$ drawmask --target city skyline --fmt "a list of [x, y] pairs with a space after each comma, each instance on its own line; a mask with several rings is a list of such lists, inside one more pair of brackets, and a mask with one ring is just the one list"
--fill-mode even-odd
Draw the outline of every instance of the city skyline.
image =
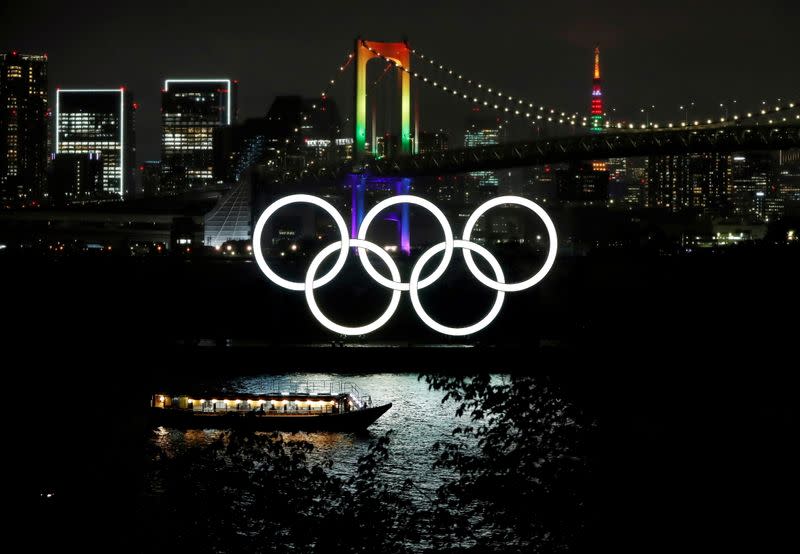
[[796, 358], [800, 260], [800, 4], [795, 0], [645, 3], [631, 0], [376, 2], [110, 2], [43, 2], [0, 5], [0, 278], [11, 383], [12, 450], [12, 489], [22, 491], [25, 545], [34, 551], [128, 552], [481, 554], [682, 552], [689, 545], [703, 551], [782, 552], [797, 541], [793, 513], [784, 506], [797, 495], [798, 377], [782, 360]]
[[[284, 5], [254, 8], [232, 5], [217, 36], [193, 32], [210, 22], [203, 10], [188, 12], [174, 7], [140, 3], [135, 10], [105, 6], [103, 25], [93, 25], [94, 19], [54, 2], [43, 17], [30, 17], [30, 6], [3, 6], [4, 31], [0, 50], [49, 54], [51, 99], [56, 88], [99, 88], [127, 86], [142, 104], [137, 116], [138, 158], [144, 160], [159, 158], [159, 92], [164, 78], [225, 77], [240, 80], [240, 119], [265, 115], [272, 97], [288, 93], [314, 96], [321, 92], [350, 49], [354, 35], [397, 40], [406, 36], [413, 47], [443, 60], [465, 73], [477, 75], [514, 93], [585, 114], [585, 91], [591, 84], [586, 71], [594, 44], [602, 46], [605, 108], [631, 117], [645, 106], [656, 106], [653, 116], [679, 118], [679, 105], [694, 102], [699, 112], [725, 112], [719, 104], [753, 105], [798, 91], [798, 76], [785, 69], [785, 61], [800, 53], [789, 29], [780, 23], [797, 14], [799, 8], [788, 2], [773, 2], [756, 10], [741, 2], [749, 18], [742, 20], [737, 9], [720, 10], [712, 6], [672, 6], [654, 10], [624, 3], [607, 6], [582, 3], [582, 9], [504, 5], [487, 12], [478, 4], [459, 4], [457, 8], [437, 7], [429, 20], [419, 16], [418, 4], [396, 14], [389, 6], [369, 6], [351, 18], [325, 7], [313, 9], [304, 17], [290, 17], [299, 7]], [[421, 100], [423, 130], [445, 127], [459, 132], [463, 117], [438, 109], [449, 101], [445, 96], [426, 92]], [[441, 27], [442, 12], [452, 21], [458, 41], [440, 40], [449, 29]], [[156, 35], [145, 33], [150, 17], [166, 30]], [[350, 93], [331, 92], [347, 113]], [[520, 71], [505, 72], [491, 62], [500, 56], [509, 68], [522, 67]], [[268, 21], [279, 18], [297, 23], [272, 30]], [[93, 49], [92, 64], [78, 63], [86, 48]], [[48, 19], [64, 21], [64, 26], [34, 25]], [[729, 38], [723, 45], [712, 38], [723, 31]], [[122, 49], [102, 48], [111, 37]], [[740, 64], [740, 59], [757, 59], [758, 63]], [[508, 48], [508, 43], [523, 44], [524, 48]], [[471, 17], [480, 10], [482, 18]]]

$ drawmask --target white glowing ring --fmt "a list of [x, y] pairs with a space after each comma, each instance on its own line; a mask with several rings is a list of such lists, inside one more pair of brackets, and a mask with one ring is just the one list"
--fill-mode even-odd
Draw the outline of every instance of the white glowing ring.
[[295, 194], [279, 199], [267, 208], [258, 219], [253, 232], [253, 249], [258, 266], [270, 281], [286, 289], [298, 291], [306, 290], [306, 283], [290, 281], [279, 276], [269, 267], [263, 255], [261, 243], [261, 235], [268, 220], [278, 209], [294, 203], [308, 203], [320, 207], [333, 217], [342, 238], [337, 244], [341, 244], [340, 252], [335, 264], [327, 274], [313, 282], [312, 286], [316, 288], [325, 285], [336, 277], [341, 270], [345, 263], [350, 245], [349, 233], [344, 219], [333, 205], [324, 200], [317, 197], [305, 194]]
[[553, 266], [557, 251], [557, 237], [554, 224], [544, 209], [534, 202], [525, 198], [516, 196], [503, 196], [489, 200], [476, 209], [466, 223], [463, 234], [463, 241], [469, 241], [472, 230], [478, 219], [488, 210], [499, 205], [510, 204], [520, 205], [531, 210], [541, 218], [547, 230], [549, 239], [549, 249], [547, 257], [543, 266], [535, 275], [525, 281], [508, 284], [490, 279], [476, 265], [468, 248], [463, 253], [467, 266], [474, 276], [483, 284], [497, 291], [510, 292], [517, 292], [534, 286], [544, 278]]
[[[312, 283], [318, 267], [330, 254], [339, 249], [344, 241], [340, 241], [327, 246], [318, 253], [312, 261], [307, 272], [304, 285], [305, 295], [309, 308], [316, 319], [324, 326], [330, 330], [345, 335], [361, 335], [370, 333], [381, 327], [392, 317], [398, 306], [401, 294], [400, 290], [393, 290], [391, 299], [388, 308], [381, 316], [371, 323], [358, 327], [346, 327], [333, 322], [322, 313], [315, 300]], [[378, 255], [387, 265], [394, 280], [400, 282], [400, 274], [397, 266], [385, 250], [373, 243], [358, 239], [350, 239], [349, 244], [360, 248], [364, 248]]]
[[[421, 304], [418, 294], [418, 279], [424, 265], [432, 256], [445, 249], [445, 243], [439, 243], [424, 253], [417, 262], [412, 270], [409, 283], [410, 298], [415, 311], [424, 323], [434, 330], [447, 335], [456, 336], [462, 336], [475, 333], [486, 327], [496, 318], [503, 304], [505, 292], [501, 290], [497, 290], [497, 296], [494, 304], [487, 315], [478, 322], [470, 326], [457, 328], [445, 326], [435, 321], [426, 313]], [[503, 283], [504, 279], [502, 270], [496, 258], [486, 249], [478, 244], [462, 240], [454, 240], [454, 247], [464, 249], [465, 254], [469, 251], [475, 251], [488, 261], [495, 273], [499, 283]]]
[[[436, 270], [430, 275], [419, 282], [418, 288], [425, 288], [440, 278], [444, 273], [451, 259], [453, 250], [453, 233], [448, 221], [442, 211], [431, 202], [420, 197], [411, 195], [399, 195], [381, 201], [368, 212], [362, 221], [359, 228], [358, 239], [365, 241], [369, 226], [374, 218], [383, 210], [392, 205], [405, 203], [418, 205], [430, 211], [440, 223], [444, 232], [444, 256]], [[382, 285], [396, 291], [406, 291], [410, 290], [410, 284], [402, 282], [398, 279], [394, 281], [388, 279], [381, 275], [372, 265], [363, 249], [359, 247], [359, 257], [364, 268], [371, 277]]]

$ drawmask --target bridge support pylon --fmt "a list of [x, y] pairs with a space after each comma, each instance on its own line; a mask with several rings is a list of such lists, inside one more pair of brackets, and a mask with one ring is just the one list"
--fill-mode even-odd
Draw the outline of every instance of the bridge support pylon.
[[[366, 70], [368, 62], [374, 58], [384, 57], [394, 61], [400, 66], [410, 70], [411, 50], [407, 42], [388, 42], [368, 41], [358, 37], [355, 41], [354, 53], [355, 57], [355, 116], [353, 157], [356, 162], [368, 154], [366, 147], [367, 125], [367, 75]], [[411, 90], [410, 73], [401, 70], [400, 74], [401, 84], [401, 117], [400, 150], [402, 154], [411, 154]]]
[[[393, 61], [403, 68], [410, 69], [411, 49], [406, 41], [392, 42], [368, 41], [358, 37], [355, 41], [354, 55], [355, 59], [355, 113], [353, 158], [356, 163], [370, 154], [366, 148], [367, 126], [367, 64], [371, 59], [383, 57]], [[366, 175], [353, 175], [350, 180], [351, 192], [351, 233], [353, 238], [357, 237], [359, 228], [365, 213], [364, 203], [366, 188], [377, 185], [380, 189], [394, 184], [395, 194], [409, 194], [411, 186], [411, 178], [399, 178], [393, 183], [386, 183], [384, 179], [374, 183]], [[400, 119], [401, 125], [399, 146], [401, 155], [408, 155], [412, 153], [411, 129], [411, 85], [410, 74], [406, 71], [399, 71], [400, 83]], [[399, 241], [399, 249], [406, 255], [410, 254], [410, 238], [409, 205], [403, 204], [398, 207], [398, 212], [387, 217], [397, 222]], [[376, 151], [376, 144], [371, 144], [373, 155]]]

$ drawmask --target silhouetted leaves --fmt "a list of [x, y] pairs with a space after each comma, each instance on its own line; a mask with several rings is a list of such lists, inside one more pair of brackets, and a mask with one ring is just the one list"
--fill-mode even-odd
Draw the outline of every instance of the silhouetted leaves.
[[579, 416], [547, 383], [527, 377], [511, 377], [506, 380], [484, 374], [471, 377], [427, 376], [428, 385], [442, 392], [471, 423], [453, 429], [453, 439], [436, 443], [437, 466], [453, 476], [432, 494], [416, 486], [413, 477], [393, 484], [382, 478], [382, 467], [390, 457], [391, 432], [374, 439], [350, 476], [335, 476], [330, 460], [310, 462], [311, 443], [279, 434], [227, 432], [211, 444], [172, 457], [162, 450], [154, 457], [152, 467], [153, 490], [141, 507], [149, 543], [141, 547], [152, 553], [188, 548], [195, 552], [346, 552], [351, 553], [460, 552], [519, 552], [566, 549], [580, 530], [582, 518], [581, 485], [587, 470], [581, 451], [582, 435], [587, 428]]
[[440, 504], [451, 511], [451, 518], [458, 519], [468, 534], [460, 539], [472, 538], [480, 551], [506, 551], [558, 550], [568, 548], [580, 531], [582, 520], [582, 487], [586, 477], [587, 465], [581, 450], [588, 426], [574, 408], [567, 404], [545, 380], [524, 376], [499, 377], [483, 374], [472, 376], [429, 375], [426, 379], [430, 387], [445, 392], [444, 398], [459, 401], [458, 412], [467, 416], [475, 426], [462, 425], [453, 430], [453, 435], [460, 437], [459, 442], [440, 442], [437, 466], [453, 470], [456, 477], [438, 490]]

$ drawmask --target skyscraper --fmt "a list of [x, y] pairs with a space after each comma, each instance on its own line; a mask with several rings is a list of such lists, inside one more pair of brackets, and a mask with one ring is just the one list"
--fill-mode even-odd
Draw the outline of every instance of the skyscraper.
[[714, 215], [721, 215], [727, 212], [730, 201], [731, 179], [731, 158], [728, 154], [712, 153], [697, 153], [676, 155], [654, 156], [648, 157], [648, 203], [650, 207], [664, 208], [674, 212], [687, 210]]
[[203, 187], [214, 182], [214, 164], [213, 137], [215, 129], [235, 123], [238, 114], [237, 101], [237, 81], [222, 78], [218, 79], [166, 79], [162, 92], [162, 191], [171, 192]]
[[599, 45], [594, 50], [594, 67], [591, 106], [590, 114], [591, 116], [591, 132], [601, 132], [604, 128], [603, 105], [601, 86], [600, 69], [600, 60]]
[[331, 161], [335, 159], [342, 159], [342, 147], [346, 141], [343, 141], [341, 121], [336, 103], [332, 99], [306, 98], [293, 96], [277, 96], [269, 108], [267, 115], [268, 132], [267, 139], [267, 157], [280, 167], [304, 167], [308, 163], [314, 161]]
[[102, 193], [114, 197], [128, 196], [134, 193], [133, 169], [135, 164], [134, 115], [135, 104], [130, 93], [123, 87], [111, 89], [56, 89], [56, 130], [55, 149], [56, 157], [62, 154], [92, 154], [100, 157], [102, 168]]
[[7, 203], [24, 203], [34, 200], [39, 200], [43, 193], [46, 176], [46, 166], [48, 154], [47, 135], [48, 107], [47, 56], [22, 54], [15, 52], [0, 54], [0, 199]]
[[50, 205], [60, 207], [73, 203], [96, 198], [103, 189], [102, 176], [103, 176], [101, 156], [95, 153], [81, 154], [76, 153], [66, 154], [54, 155], [49, 171], [48, 188], [48, 200]]
[[558, 199], [564, 203], [591, 204], [604, 204], [608, 196], [608, 190], [609, 176], [608, 171], [596, 169], [591, 162], [575, 162], [567, 165], [568, 167], [556, 170], [556, 181]]
[[[478, 108], [474, 108], [473, 112], [467, 121], [467, 128], [465, 132], [464, 147], [468, 148], [493, 145], [500, 143], [502, 126], [499, 118], [490, 114], [482, 114]], [[490, 186], [497, 187], [499, 184], [499, 179], [495, 172], [491, 171], [479, 171], [468, 174], [477, 181], [479, 186]]]

